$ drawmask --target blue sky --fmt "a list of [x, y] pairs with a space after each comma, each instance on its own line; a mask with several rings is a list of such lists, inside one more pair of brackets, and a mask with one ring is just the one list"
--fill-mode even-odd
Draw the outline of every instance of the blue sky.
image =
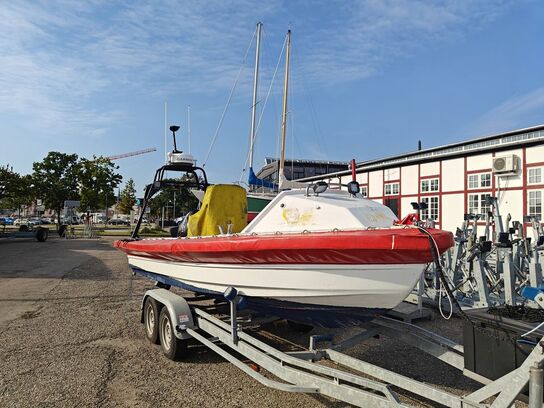
[[271, 79], [289, 26], [292, 30], [292, 62], [287, 157], [349, 161], [353, 157], [360, 161], [413, 150], [420, 138], [425, 148], [493, 133], [544, 123], [544, 5], [543, 1], [375, 1], [159, 1], [27, 1], [0, 2], [0, 164], [12, 164], [15, 170], [25, 173], [51, 149], [85, 156], [117, 154], [156, 146], [158, 152], [117, 161], [125, 179], [133, 177], [140, 192], [164, 159], [164, 102], [168, 101], [168, 122], [181, 124], [180, 143], [186, 149], [187, 105], [191, 106], [192, 152], [202, 165], [240, 67], [244, 66], [216, 143], [205, 166], [211, 182], [239, 181], [247, 155], [250, 118], [253, 47], [243, 63], [258, 20], [264, 23], [260, 108], [270, 87], [271, 91], [259, 130], [256, 151], [256, 167], [260, 167], [265, 156], [276, 156], [280, 117], [283, 62], [271, 87]]

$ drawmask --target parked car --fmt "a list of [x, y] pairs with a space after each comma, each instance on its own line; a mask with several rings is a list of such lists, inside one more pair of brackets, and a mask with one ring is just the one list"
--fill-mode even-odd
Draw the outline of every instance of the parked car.
[[48, 217], [43, 217], [41, 218], [42, 224], [52, 224], [53, 222], [52, 218]]
[[10, 217], [0, 217], [0, 225], [13, 225], [14, 223], [14, 219]]
[[21, 225], [28, 225], [28, 222], [29, 220], [25, 218], [17, 218], [19, 219], [14, 220], [14, 225], [18, 226]]
[[71, 225], [76, 225], [81, 224], [81, 221], [79, 217], [77, 216], [73, 216], [69, 217], [65, 217], [61, 219], [62, 224]]
[[131, 224], [127, 221], [122, 219], [111, 219], [113, 220], [109, 220], [108, 223], [110, 225], [129, 225]]

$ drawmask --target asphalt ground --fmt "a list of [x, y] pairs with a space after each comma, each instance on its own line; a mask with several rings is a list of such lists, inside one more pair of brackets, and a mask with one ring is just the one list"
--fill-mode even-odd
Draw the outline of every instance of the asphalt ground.
[[[145, 339], [143, 326], [139, 322], [141, 297], [145, 291], [153, 286], [151, 281], [131, 275], [125, 255], [111, 247], [113, 239], [87, 240], [80, 239], [66, 240], [52, 237], [44, 243], [28, 240], [0, 241], [0, 407], [261, 407], [345, 407], [345, 403], [321, 396], [287, 393], [266, 388], [204, 346], [190, 345], [188, 357], [181, 362], [173, 362], [164, 357], [159, 347], [148, 343]], [[468, 394], [480, 385], [464, 377], [459, 371], [393, 339], [372, 339], [350, 350], [348, 354], [457, 394]], [[455, 318], [449, 321], [438, 318], [421, 325], [461, 342], [461, 321]], [[266, 331], [300, 345], [307, 345], [308, 336], [293, 332], [288, 326], [279, 324], [265, 327]], [[405, 395], [401, 401], [417, 406], [432, 407], [432, 403], [414, 400], [413, 396]], [[348, 336], [355, 333], [354, 329], [337, 335]], [[311, 334], [326, 332], [315, 329]]]

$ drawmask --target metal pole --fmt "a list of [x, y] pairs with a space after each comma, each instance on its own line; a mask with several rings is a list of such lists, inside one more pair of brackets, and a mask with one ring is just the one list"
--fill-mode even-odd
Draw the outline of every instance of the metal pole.
[[190, 104], [187, 108], [188, 122], [188, 152], [190, 155], [191, 151], [191, 125]]
[[173, 217], [174, 221], [176, 217], [175, 215], [176, 199], [176, 193], [174, 189], [173, 194]]
[[419, 282], [418, 285], [418, 302], [417, 307], [420, 314], [421, 315], [423, 307], [423, 302], [424, 286], [425, 282], [424, 277], [424, 272], [422, 272], [420, 276]]
[[237, 330], [238, 332], [237, 321], [237, 303], [238, 299], [236, 297], [231, 301], [230, 302], [231, 322], [231, 326], [232, 340], [235, 345], [238, 343], [238, 335]]
[[162, 223], [161, 228], [164, 228], [164, 205], [162, 208]]
[[105, 225], [107, 224], [108, 214], [108, 201], [107, 203], [108, 195], [108, 190], [106, 185], [106, 189], [105, 204], [106, 208], [105, 213], [106, 214], [105, 219]]
[[255, 137], [256, 129], [256, 116], [257, 94], [258, 87], [259, 69], [260, 44], [261, 40], [261, 33], [262, 23], [258, 21], [257, 26], [256, 53], [255, 58], [255, 64], [254, 75], [253, 88], [252, 111], [251, 123], [250, 138], [249, 168], [253, 168], [253, 154]]
[[285, 152], [286, 133], [287, 117], [288, 88], [289, 78], [290, 49], [290, 40], [291, 30], [288, 30], [287, 35], [286, 60], [285, 70], [283, 102], [282, 123], [281, 146], [281, 151], [279, 167], [279, 173], [278, 177], [279, 187], [281, 188], [282, 181], [284, 180]]
[[543, 404], [544, 376], [544, 369], [535, 367], [530, 367], [529, 392], [529, 408], [542, 408]]
[[164, 104], [164, 146], [165, 162], [167, 162], [167, 101], [165, 101]]

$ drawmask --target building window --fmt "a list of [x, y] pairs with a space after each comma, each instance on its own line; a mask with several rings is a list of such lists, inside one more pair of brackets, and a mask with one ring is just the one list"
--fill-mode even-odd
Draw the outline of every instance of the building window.
[[486, 193], [484, 194], [468, 194], [468, 213], [473, 214], [478, 214], [485, 215], [491, 210], [491, 206], [487, 204], [489, 196], [491, 198], [491, 194]]
[[485, 215], [491, 211], [491, 206], [487, 203], [489, 202], [488, 200], [491, 196], [491, 194], [481, 194], [480, 197], [480, 213]]
[[473, 214], [478, 214], [479, 212], [479, 195], [477, 194], [472, 194], [468, 195], [468, 213]]
[[538, 190], [534, 191], [528, 191], [528, 204], [529, 216], [533, 216], [538, 217], [538, 219], [542, 220], [542, 191]]
[[541, 184], [542, 182], [542, 168], [528, 168], [527, 173], [527, 184]]
[[482, 173], [478, 174], [472, 174], [468, 175], [468, 188], [471, 189], [484, 188], [491, 187], [491, 173]]
[[421, 191], [422, 193], [431, 192], [437, 192], [439, 189], [439, 182], [438, 178], [434, 178], [436, 179], [430, 179], [422, 180], [421, 183]]
[[295, 180], [299, 179], [304, 178], [305, 174], [304, 169], [294, 169], [293, 172], [293, 180]]
[[434, 220], [438, 220], [439, 214], [439, 197], [435, 196], [431, 197], [422, 197], [421, 202], [427, 204], [427, 208], [422, 210], [421, 211], [421, 219], [424, 220], [430, 219]]
[[367, 196], [368, 198], [368, 186], [361, 186], [361, 195], [366, 198]]
[[389, 184], [385, 184], [385, 195], [398, 195], [399, 193], [399, 183], [387, 183]]

